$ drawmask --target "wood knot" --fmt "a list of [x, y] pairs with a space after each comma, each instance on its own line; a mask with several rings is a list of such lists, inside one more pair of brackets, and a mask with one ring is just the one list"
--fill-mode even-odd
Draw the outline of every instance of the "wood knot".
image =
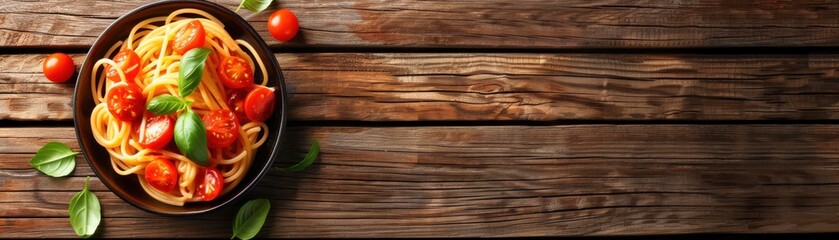
[[469, 93], [470, 92], [475, 92], [483, 94], [488, 94], [497, 93], [502, 91], [506, 88], [503, 85], [495, 83], [490, 83], [492, 84], [483, 84], [473, 85], [468, 88]]

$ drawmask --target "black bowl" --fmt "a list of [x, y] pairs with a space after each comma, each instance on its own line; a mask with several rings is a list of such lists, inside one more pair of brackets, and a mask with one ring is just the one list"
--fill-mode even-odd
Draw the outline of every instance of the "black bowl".
[[[251, 190], [270, 168], [274, 160], [278, 156], [280, 144], [284, 130], [287, 116], [286, 107], [286, 91], [281, 70], [272, 52], [253, 28], [237, 14], [220, 5], [203, 1], [182, 0], [152, 3], [138, 8], [119, 18], [104, 31], [92, 46], [85, 59], [78, 76], [73, 98], [74, 122], [77, 136], [81, 149], [89, 164], [99, 178], [108, 188], [125, 201], [143, 210], [162, 215], [190, 215], [208, 212], [222, 207], [236, 200]], [[107, 150], [97, 143], [92, 134], [90, 123], [90, 114], [95, 106], [91, 92], [90, 81], [92, 67], [97, 60], [105, 57], [105, 53], [115, 42], [125, 39], [133, 26], [141, 21], [152, 17], [169, 15], [173, 11], [183, 8], [193, 8], [205, 11], [217, 18], [225, 24], [225, 28], [234, 39], [243, 39], [253, 46], [266, 66], [268, 74], [268, 85], [276, 88], [275, 94], [278, 101], [273, 116], [264, 122], [269, 126], [268, 140], [257, 152], [254, 162], [242, 182], [232, 191], [209, 202], [187, 203], [183, 206], [174, 206], [162, 203], [149, 196], [142, 188], [134, 175], [122, 176], [113, 171]], [[261, 79], [261, 72], [256, 70], [256, 79]]]

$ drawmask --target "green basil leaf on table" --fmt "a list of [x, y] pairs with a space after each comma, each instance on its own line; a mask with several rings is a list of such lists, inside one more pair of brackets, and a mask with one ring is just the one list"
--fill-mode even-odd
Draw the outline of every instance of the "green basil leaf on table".
[[266, 199], [256, 199], [249, 201], [240, 208], [234, 221], [233, 232], [233, 237], [230, 239], [237, 237], [241, 239], [250, 239], [256, 236], [264, 224], [265, 221], [270, 209], [270, 202]]
[[178, 80], [179, 90], [179, 95], [182, 97], [186, 97], [195, 91], [200, 83], [207, 57], [211, 52], [211, 50], [206, 48], [195, 48], [186, 52], [182, 57], [180, 61]]
[[188, 103], [175, 96], [166, 94], [155, 97], [151, 100], [145, 109], [157, 115], [164, 115], [171, 114], [184, 109], [188, 108]]
[[77, 235], [83, 238], [88, 238], [94, 234], [101, 220], [101, 209], [99, 199], [91, 192], [90, 192], [88, 187], [90, 178], [89, 175], [86, 179], [84, 189], [80, 192], [76, 193], [71, 200], [69, 207], [70, 222]]
[[72, 151], [67, 145], [57, 142], [49, 142], [36, 152], [35, 156], [32, 157], [29, 163], [36, 169], [51, 177], [62, 177], [71, 173], [75, 166], [75, 157], [78, 153]]
[[244, 8], [252, 12], [257, 13], [262, 11], [266, 9], [271, 4], [272, 0], [243, 0], [240, 4], [236, 11], [237, 12], [242, 8]]
[[209, 166], [209, 155], [207, 144], [207, 139], [205, 126], [202, 120], [195, 112], [189, 109], [178, 117], [174, 129], [174, 140], [179, 150], [188, 158], [197, 164], [204, 166]]
[[317, 158], [319, 154], [319, 145], [318, 141], [313, 139], [311, 147], [308, 153], [304, 159], [297, 163], [291, 166], [285, 167], [274, 167], [273, 170], [281, 172], [298, 172], [304, 170], [314, 163]]

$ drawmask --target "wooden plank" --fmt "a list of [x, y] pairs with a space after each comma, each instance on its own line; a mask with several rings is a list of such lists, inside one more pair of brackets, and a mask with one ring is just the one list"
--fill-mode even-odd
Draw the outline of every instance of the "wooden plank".
[[[839, 118], [839, 76], [835, 73], [839, 65], [839, 54], [744, 55], [588, 54], [390, 53], [296, 53], [276, 55], [284, 71], [290, 96], [289, 111], [291, 120], [414, 121], [523, 120], [528, 121], [573, 120], [747, 120], [780, 119], [825, 120]], [[71, 106], [72, 84], [52, 84], [41, 75], [42, 54], [0, 54], [0, 120], [71, 120]], [[73, 55], [78, 63], [83, 56]]]
[[[41, 54], [14, 54], [12, 55], [0, 55], [0, 120], [72, 120], [72, 109], [71, 104], [75, 79], [62, 84], [55, 84], [46, 79], [43, 73], [43, 61], [49, 55]], [[72, 56], [76, 65], [77, 73], [83, 61], [85, 55], [73, 54]]]
[[[282, 44], [270, 37], [264, 25], [273, 8], [256, 15], [242, 10], [240, 14], [250, 22], [269, 44], [277, 46], [402, 47], [435, 47], [454, 48], [469, 47], [492, 48], [647, 48], [789, 46], [839, 46], [839, 3], [814, 0], [792, 1], [729, 1], [725, 0], [687, 1], [574, 0], [561, 2], [532, 0], [518, 1], [514, 5], [502, 0], [490, 0], [477, 2], [466, 0], [410, 1], [343, 0], [339, 1], [291, 1], [279, 3], [279, 7], [292, 9], [300, 20], [300, 36], [290, 43]], [[48, 46], [89, 46], [103, 30], [118, 17], [152, 0], [126, 1], [12, 1], [0, 1], [0, 46], [33, 47]], [[216, 1], [234, 10], [240, 0]], [[32, 24], [33, 19], [38, 19], [38, 24]]]
[[[178, 218], [177, 222], [170, 218], [105, 218], [101, 220], [100, 227], [95, 237], [149, 238], [153, 236], [160, 238], [198, 238], [212, 236], [212, 238], [229, 238], [232, 234], [232, 218], [224, 220], [210, 219], [195, 218]], [[67, 218], [0, 218], [0, 235], [9, 238], [78, 238], [74, 232]], [[263, 233], [260, 237], [267, 235]]]
[[[272, 212], [260, 237], [361, 237], [504, 236], [665, 234], [711, 232], [740, 233], [826, 232], [839, 228], [836, 218], [839, 211], [839, 184], [836, 177], [839, 164], [839, 125], [665, 125], [566, 125], [544, 126], [412, 127], [291, 127], [286, 148], [298, 153], [304, 152], [309, 139], [316, 138], [321, 142], [321, 156], [316, 165], [302, 173], [268, 175], [248, 198], [269, 198], [272, 202]], [[70, 237], [73, 233], [66, 223], [66, 200], [82, 185], [82, 176], [53, 179], [26, 169], [18, 169], [12, 159], [0, 158], [0, 169], [6, 169], [0, 177], [0, 236], [13, 238], [46, 234]], [[94, 178], [93, 188], [103, 202], [104, 224], [100, 233], [102, 237], [169, 237], [173, 236], [227, 237], [235, 207], [207, 215], [183, 218], [157, 217], [137, 210], [113, 196]], [[15, 141], [14, 135], [26, 138], [49, 138], [45, 131], [59, 139], [72, 138], [72, 128], [0, 128], [0, 146], [6, 146]], [[22, 141], [16, 147], [3, 149], [0, 153], [37, 148], [38, 141]]]

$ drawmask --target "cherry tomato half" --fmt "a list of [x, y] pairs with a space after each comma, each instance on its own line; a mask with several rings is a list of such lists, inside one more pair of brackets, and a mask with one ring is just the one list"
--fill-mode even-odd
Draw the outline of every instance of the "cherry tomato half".
[[290, 11], [286, 9], [281, 9], [271, 14], [267, 23], [269, 32], [276, 40], [284, 42], [293, 39], [296, 35], [299, 29], [299, 25], [298, 20], [295, 14]]
[[223, 85], [228, 88], [244, 88], [253, 85], [254, 79], [253, 71], [249, 63], [243, 58], [235, 56], [229, 56], [223, 60], [221, 64], [218, 67], [218, 75]]
[[232, 111], [225, 109], [221, 109], [210, 112], [202, 118], [206, 127], [208, 144], [209, 148], [222, 148], [230, 146], [239, 136], [239, 122], [235, 115]]
[[122, 83], [118, 83], [108, 90], [106, 97], [106, 102], [109, 112], [116, 118], [123, 121], [130, 121], [143, 115], [145, 108], [145, 98], [142, 94], [142, 90], [137, 86], [133, 84]]
[[165, 157], [156, 157], [155, 159], [146, 165], [144, 177], [146, 181], [154, 188], [163, 192], [168, 192], [173, 191], [178, 184], [178, 173], [177, 169], [173, 163]]
[[245, 100], [245, 112], [249, 120], [256, 122], [263, 122], [270, 117], [274, 109], [275, 101], [274, 89], [261, 86], [257, 86], [248, 94]]
[[63, 53], [54, 53], [46, 58], [43, 64], [43, 72], [46, 78], [53, 82], [60, 83], [64, 82], [70, 79], [73, 74], [75, 70], [75, 66], [73, 60], [67, 55]]
[[194, 20], [190, 22], [176, 33], [174, 42], [172, 47], [175, 52], [182, 55], [193, 48], [203, 46], [205, 42], [205, 30], [202, 24], [198, 20]]
[[242, 123], [248, 119], [245, 113], [245, 108], [244, 104], [246, 97], [250, 90], [249, 88], [243, 88], [239, 89], [229, 89], [227, 92], [228, 99], [227, 103], [229, 108], [235, 113], [238, 120]]
[[197, 197], [201, 197], [203, 201], [210, 201], [214, 199], [219, 195], [223, 188], [223, 182], [224, 180], [220, 171], [214, 168], [204, 168], [200, 168], [195, 180], [196, 184], [198, 184], [196, 187], [195, 194]]
[[[173, 138], [174, 127], [176, 119], [170, 115], [155, 115], [147, 111], [144, 116], [145, 120], [145, 124], [142, 135], [139, 135], [139, 139], [138, 143], [145, 148], [157, 150], [161, 149], [169, 143]], [[136, 131], [140, 131], [139, 127]]]
[[[126, 81], [131, 82], [136, 77], [140, 70], [140, 58], [133, 50], [129, 49], [124, 49], [115, 56], [113, 60], [118, 65], [125, 75]], [[116, 69], [111, 67], [111, 65], [106, 65], [107, 77], [110, 80], [116, 82], [120, 81], [119, 74]]]

